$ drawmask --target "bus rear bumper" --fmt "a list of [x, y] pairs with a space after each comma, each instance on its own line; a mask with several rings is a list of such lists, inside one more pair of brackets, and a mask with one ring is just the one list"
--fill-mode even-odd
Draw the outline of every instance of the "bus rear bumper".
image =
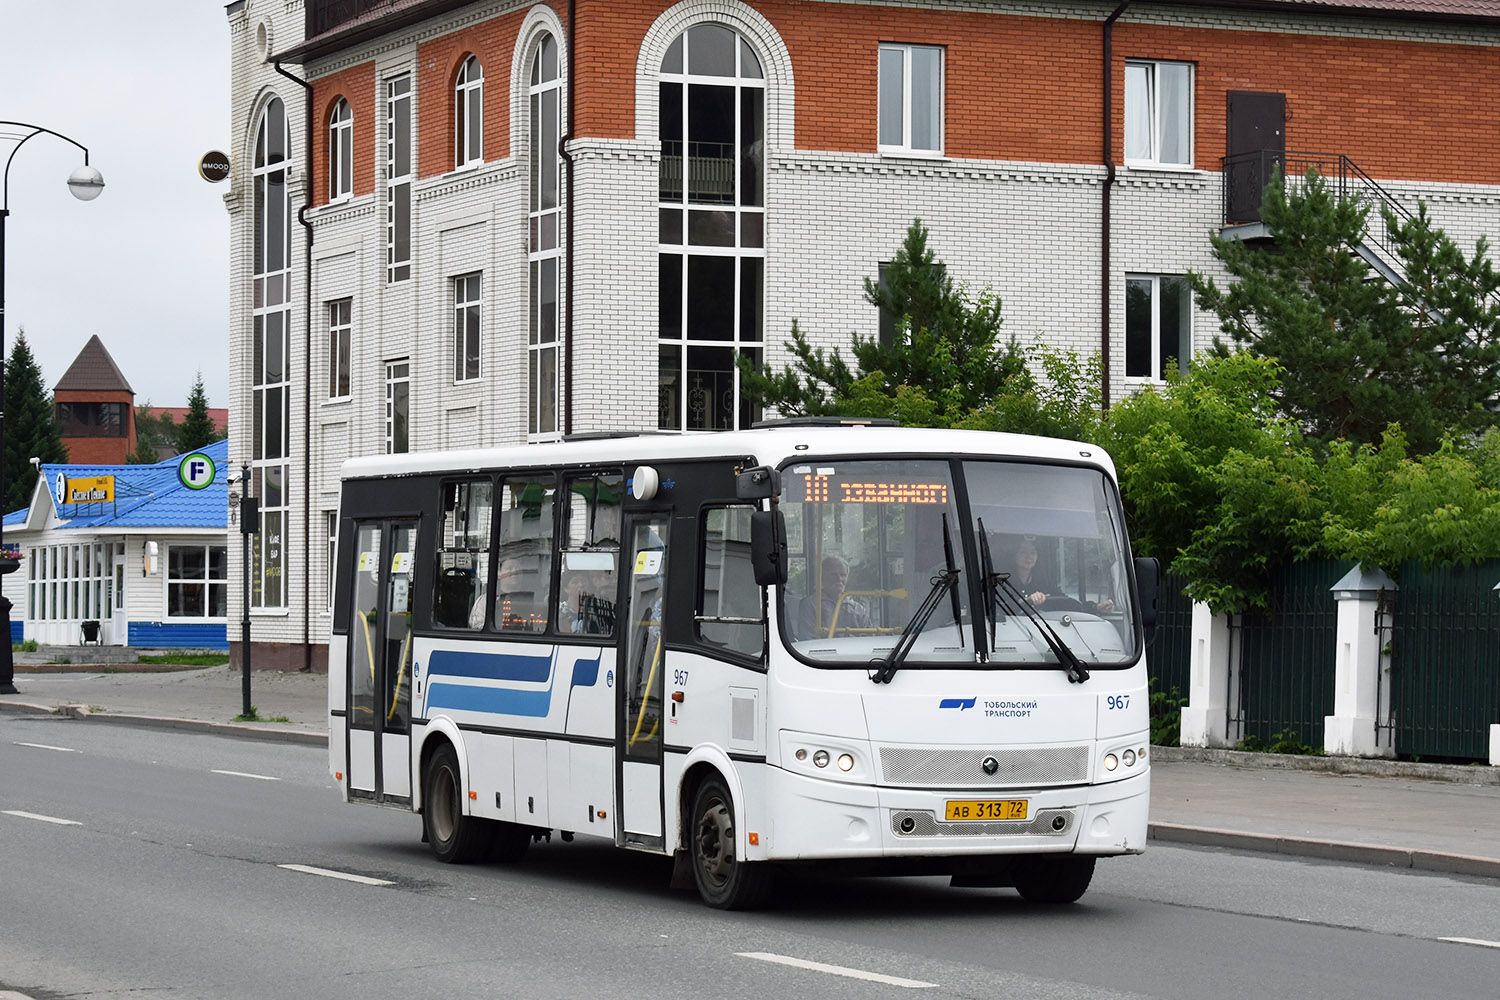
[[[786, 804], [777, 813], [766, 854], [767, 860], [886, 858], [1078, 852], [1100, 856], [1141, 853], [1146, 842], [1150, 771], [1125, 779], [1100, 785], [1018, 790], [1003, 793], [874, 787], [816, 780], [770, 766], [768, 770], [769, 800]], [[998, 821], [944, 821], [948, 801], [977, 799], [1025, 799], [1027, 819]]]

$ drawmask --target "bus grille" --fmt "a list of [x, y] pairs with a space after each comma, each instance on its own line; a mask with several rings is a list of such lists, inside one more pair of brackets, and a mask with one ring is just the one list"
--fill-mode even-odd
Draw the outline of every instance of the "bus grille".
[[[887, 746], [878, 748], [884, 783], [888, 784], [941, 787], [1006, 787], [1086, 783], [1088, 777], [1089, 747], [1085, 745], [1027, 749], [940, 748]], [[994, 774], [986, 774], [982, 763], [992, 757], [998, 766]]]

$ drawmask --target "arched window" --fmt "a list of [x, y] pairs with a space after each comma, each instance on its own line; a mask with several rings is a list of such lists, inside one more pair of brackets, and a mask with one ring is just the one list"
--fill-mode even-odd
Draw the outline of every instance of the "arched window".
[[483, 158], [483, 77], [481, 65], [475, 56], [469, 55], [459, 70], [455, 85], [455, 168], [481, 162]]
[[674, 430], [724, 430], [747, 427], [756, 415], [742, 398], [734, 355], [737, 350], [758, 362], [761, 356], [765, 259], [764, 158], [765, 81], [761, 63], [746, 40], [725, 25], [706, 23], [694, 26], [671, 43], [660, 69], [661, 160], [659, 178], [659, 428]]
[[329, 159], [328, 164], [330, 201], [336, 201], [350, 196], [352, 192], [352, 149], [353, 145], [352, 112], [348, 101], [340, 97], [334, 107], [329, 118]]
[[529, 133], [530, 165], [529, 188], [529, 256], [530, 286], [528, 435], [533, 439], [555, 438], [559, 431], [558, 416], [559, 269], [560, 189], [561, 86], [558, 43], [550, 34], [542, 37], [532, 58], [529, 88]]
[[254, 536], [251, 566], [251, 606], [276, 609], [287, 605], [284, 542], [289, 511], [288, 487], [290, 399], [290, 233], [291, 211], [288, 188], [289, 134], [284, 104], [274, 97], [262, 111], [257, 126], [253, 167], [253, 329], [251, 385], [251, 412], [252, 494], [260, 499], [260, 531]]

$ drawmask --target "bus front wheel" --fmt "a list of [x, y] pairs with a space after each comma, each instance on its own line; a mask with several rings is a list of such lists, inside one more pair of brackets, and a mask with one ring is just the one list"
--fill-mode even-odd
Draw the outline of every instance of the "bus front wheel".
[[479, 859], [489, 850], [493, 834], [492, 824], [480, 818], [464, 815], [460, 769], [456, 753], [450, 744], [445, 743], [435, 749], [424, 772], [423, 787], [423, 820], [425, 836], [435, 857], [444, 863], [465, 863]]
[[763, 905], [769, 897], [771, 885], [767, 864], [748, 862], [738, 857], [734, 808], [731, 794], [721, 778], [715, 776], [706, 779], [699, 787], [693, 801], [689, 847], [696, 884], [701, 898], [710, 906], [721, 909], [748, 909]]
[[1015, 887], [1020, 895], [1030, 903], [1065, 904], [1077, 901], [1086, 891], [1090, 884], [1096, 860], [1093, 855], [1045, 855], [1018, 861], [1014, 876]]

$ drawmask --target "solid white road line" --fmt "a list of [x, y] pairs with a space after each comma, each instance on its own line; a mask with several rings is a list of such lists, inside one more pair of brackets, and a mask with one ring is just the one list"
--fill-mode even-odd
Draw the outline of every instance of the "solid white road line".
[[378, 886], [393, 885], [393, 882], [364, 876], [297, 864], [282, 864], [277, 867], [288, 870], [347, 881], [365, 885]]
[[1477, 939], [1462, 937], [1441, 937], [1439, 940], [1452, 943], [1458, 943], [1500, 949], [1500, 941]]
[[247, 778], [265, 781], [275, 781], [280, 779], [278, 777], [229, 770], [211, 769], [211, 773]]
[[16, 810], [2, 810], [3, 814], [60, 825], [83, 825], [76, 821]]
[[15, 742], [14, 745], [18, 746], [49, 750], [60, 752], [78, 752], [75, 748], [71, 748], [34, 743], [26, 742]]
[[740, 957], [749, 958], [814, 971], [904, 988], [935, 988], [937, 984], [901, 978], [855, 969], [804, 960], [770, 953], [735, 953]]

